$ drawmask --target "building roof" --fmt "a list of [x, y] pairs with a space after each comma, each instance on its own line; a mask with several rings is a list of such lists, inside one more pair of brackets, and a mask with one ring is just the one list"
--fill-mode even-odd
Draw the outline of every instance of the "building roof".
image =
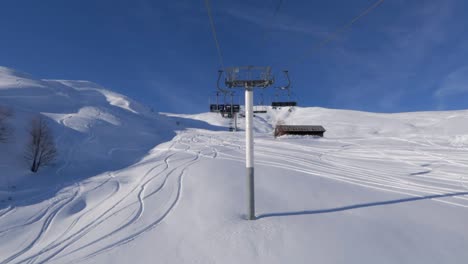
[[323, 126], [317, 125], [278, 125], [277, 124], [276, 129], [280, 129], [284, 131], [307, 132], [324, 132], [326, 131]]

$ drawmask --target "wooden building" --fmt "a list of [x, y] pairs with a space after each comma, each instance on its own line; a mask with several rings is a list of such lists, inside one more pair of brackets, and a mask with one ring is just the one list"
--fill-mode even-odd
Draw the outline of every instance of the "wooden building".
[[275, 127], [274, 136], [277, 137], [283, 135], [311, 135], [316, 136], [323, 137], [326, 130], [325, 130], [323, 126], [317, 125], [278, 125]]

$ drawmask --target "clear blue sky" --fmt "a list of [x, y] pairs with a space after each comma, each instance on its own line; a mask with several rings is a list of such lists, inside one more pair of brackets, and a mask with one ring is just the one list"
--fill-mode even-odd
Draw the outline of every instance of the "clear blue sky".
[[[323, 49], [313, 52], [313, 46], [372, 4], [375, 0], [332, 0], [326, 1], [284, 0], [276, 16], [272, 17], [279, 0], [251, 1], [211, 0], [213, 13], [226, 66], [239, 65], [270, 65], [276, 70], [289, 69], [294, 91], [300, 105], [353, 109], [380, 112], [456, 109], [468, 109], [468, 2], [463, 0], [422, 0], [418, 1], [388, 0]], [[208, 96], [214, 91], [219, 64], [203, 0], [160, 1], [156, 0], [82, 0], [78, 1], [56, 0], [16, 0], [2, 1], [0, 9], [0, 65], [14, 68], [42, 78], [90, 80], [139, 100], [158, 111], [179, 112], [199, 112], [208, 110]], [[267, 100], [273, 95], [271, 91], [264, 95]]]

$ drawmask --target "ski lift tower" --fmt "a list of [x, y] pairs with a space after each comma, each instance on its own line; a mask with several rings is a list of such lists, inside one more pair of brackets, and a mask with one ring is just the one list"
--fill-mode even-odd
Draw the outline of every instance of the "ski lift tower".
[[[271, 66], [264, 67], [256, 66], [245, 66], [243, 67], [231, 67], [226, 69], [225, 85], [229, 88], [241, 88], [245, 89], [245, 113], [246, 155], [247, 185], [247, 203], [248, 207], [247, 220], [255, 220], [254, 176], [254, 162], [253, 117], [253, 92], [254, 88], [266, 88], [270, 86], [274, 83], [274, 79], [271, 73]], [[220, 70], [218, 81], [218, 83], [222, 73]]]

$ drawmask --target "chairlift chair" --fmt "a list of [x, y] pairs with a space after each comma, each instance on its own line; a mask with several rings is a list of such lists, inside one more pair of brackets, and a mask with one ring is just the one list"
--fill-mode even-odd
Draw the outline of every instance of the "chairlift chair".
[[[219, 70], [219, 73], [217, 85], [217, 95], [223, 95], [223, 104], [218, 104], [217, 107], [219, 113], [224, 117], [230, 118], [234, 118], [234, 115], [240, 111], [240, 104], [235, 102], [235, 97], [236, 97], [235, 93], [231, 90], [221, 87], [219, 83], [223, 72]], [[230, 100], [227, 99], [228, 95], [230, 98]]]
[[[288, 82], [289, 83], [285, 86], [276, 87], [278, 91], [275, 95], [275, 100], [271, 102], [273, 103], [271, 105], [273, 109], [279, 108], [282, 107], [291, 107], [297, 106], [297, 101], [293, 100], [291, 100], [291, 82], [288, 73], [285, 69], [284, 73]], [[286, 95], [288, 99], [286, 100], [279, 100], [280, 94], [286, 92], [287, 94]]]
[[267, 113], [267, 109], [265, 105], [264, 99], [264, 95], [262, 91], [260, 94], [260, 102], [259, 100], [258, 105], [254, 106], [253, 113]]
[[220, 104], [220, 98], [219, 100], [220, 92], [216, 90], [215, 95], [209, 97], [210, 112], [214, 112], [217, 113], [223, 110], [224, 109], [224, 105], [222, 104]]

